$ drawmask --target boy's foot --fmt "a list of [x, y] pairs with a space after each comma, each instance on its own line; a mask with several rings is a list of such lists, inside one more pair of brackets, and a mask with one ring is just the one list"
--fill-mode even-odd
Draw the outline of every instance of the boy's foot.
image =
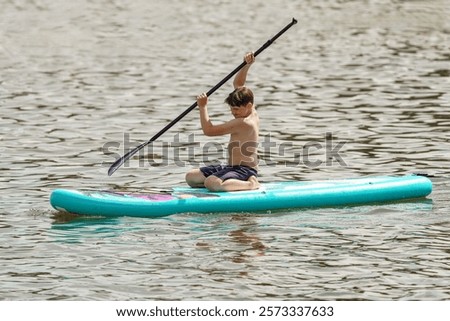
[[251, 188], [252, 190], [257, 189], [261, 188], [260, 187], [260, 184], [255, 176], [251, 176], [248, 180], [251, 184]]

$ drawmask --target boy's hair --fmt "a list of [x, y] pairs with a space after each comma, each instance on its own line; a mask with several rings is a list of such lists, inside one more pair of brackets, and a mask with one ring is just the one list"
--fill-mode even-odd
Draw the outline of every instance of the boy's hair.
[[238, 106], [247, 105], [249, 102], [253, 104], [254, 99], [253, 92], [248, 88], [244, 86], [236, 88], [233, 92], [231, 92], [225, 100], [225, 104], [226, 103], [230, 106]]

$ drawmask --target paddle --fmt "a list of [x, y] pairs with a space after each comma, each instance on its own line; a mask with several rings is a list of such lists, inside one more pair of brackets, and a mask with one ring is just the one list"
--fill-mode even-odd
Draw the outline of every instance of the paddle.
[[[193, 104], [181, 114], [173, 120], [162, 129], [149, 140], [140, 144], [139, 146], [128, 152], [123, 156], [115, 161], [110, 167], [108, 171], [108, 175], [110, 176], [123, 164], [135, 154], [140, 150], [157, 139], [184, 117], [197, 106], [197, 102]], [[279, 37], [291, 27], [298, 22], [294, 17], [291, 22], [287, 25], [279, 32], [256, 51], [254, 53], [255, 58], [258, 55], [268, 47]], [[244, 61], [229, 74], [216, 85], [207, 92], [207, 96], [210, 96], [241, 69], [246, 65], [246, 62]]]

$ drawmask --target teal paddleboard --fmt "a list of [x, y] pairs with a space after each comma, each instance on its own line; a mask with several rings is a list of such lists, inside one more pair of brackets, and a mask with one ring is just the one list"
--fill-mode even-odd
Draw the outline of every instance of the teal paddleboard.
[[263, 183], [258, 190], [234, 192], [210, 192], [203, 188], [176, 187], [169, 191], [161, 192], [139, 191], [141, 192], [92, 190], [78, 190], [56, 189], [51, 193], [50, 202], [53, 207], [58, 210], [82, 215], [116, 217], [121, 216], [150, 217], [158, 217], [178, 213], [250, 212], [280, 209], [325, 207], [364, 204], [405, 200], [425, 197], [432, 192], [432, 182], [424, 176], [409, 175], [407, 176], [386, 176], [316, 181], [295, 181]]
[[432, 182], [424, 176], [409, 175], [407, 176], [385, 176], [316, 181], [296, 181], [265, 183], [257, 190], [237, 192], [210, 192], [203, 188], [175, 187], [169, 191], [161, 192], [139, 191], [141, 192], [92, 190], [77, 190], [57, 189], [53, 191], [50, 197], [50, 203], [57, 210], [81, 215], [102, 216], [114, 217], [119, 216], [156, 217], [179, 213], [250, 212], [283, 209], [306, 208], [352, 205], [398, 201], [425, 197], [432, 192]]

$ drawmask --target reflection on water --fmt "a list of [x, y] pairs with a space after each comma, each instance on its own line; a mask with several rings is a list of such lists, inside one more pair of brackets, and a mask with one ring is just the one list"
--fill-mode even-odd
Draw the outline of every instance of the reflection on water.
[[[210, 6], [200, 2], [152, 1], [8, 1], [4, 1], [0, 15], [0, 188], [3, 196], [0, 217], [2, 262], [0, 270], [1, 297], [9, 299], [120, 299], [387, 299], [448, 300], [449, 169], [450, 89], [450, 32], [448, 0], [423, 1], [378, 0], [368, 1], [285, 1], [277, 6], [258, 0], [243, 2], [228, 0]], [[269, 135], [276, 147], [261, 151], [261, 181], [302, 179], [306, 180], [417, 172], [434, 174], [432, 201], [258, 214], [200, 215], [188, 214], [150, 220], [127, 218], [114, 219], [69, 217], [53, 213], [47, 202], [53, 188], [163, 189], [184, 183], [184, 174], [193, 164], [179, 165], [172, 150], [153, 149], [155, 160], [167, 159], [167, 163], [153, 164], [136, 159], [109, 178], [105, 173], [114, 153], [122, 154], [127, 134], [129, 147], [148, 139], [187, 108], [197, 94], [208, 90], [241, 62], [243, 52], [257, 48], [294, 17], [300, 22], [259, 57], [249, 76], [249, 84], [255, 91], [263, 136]], [[330, 133], [336, 142], [346, 142], [339, 152], [345, 163], [328, 162], [325, 150], [315, 150], [311, 160], [321, 160], [319, 167], [292, 160], [310, 144], [325, 144]], [[177, 133], [186, 138], [192, 132], [201, 146], [213, 141], [202, 134], [195, 109], [157, 142], [172, 144]], [[219, 122], [230, 118], [221, 101], [232, 87], [228, 83], [211, 97], [210, 111]], [[178, 149], [180, 158], [189, 159], [189, 148], [194, 142], [187, 142]], [[224, 157], [219, 153], [196, 151], [196, 159]], [[104, 152], [109, 143], [121, 143], [119, 148]], [[237, 7], [248, 15], [249, 20], [236, 13]], [[216, 138], [213, 142], [226, 143], [226, 138]]]

